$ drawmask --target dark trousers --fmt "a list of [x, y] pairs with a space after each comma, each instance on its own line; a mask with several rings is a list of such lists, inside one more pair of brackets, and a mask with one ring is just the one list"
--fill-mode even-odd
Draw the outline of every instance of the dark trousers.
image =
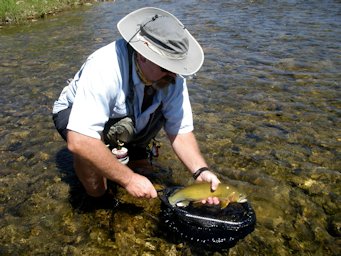
[[[130, 160], [136, 160], [147, 159], [149, 155], [149, 151], [148, 146], [150, 142], [157, 134], [161, 129], [163, 125], [165, 120], [162, 113], [161, 109], [163, 108], [161, 104], [156, 111], [152, 113], [149, 121], [145, 128], [140, 132], [134, 136], [133, 140], [129, 143], [125, 145], [129, 152], [129, 156]], [[63, 139], [67, 142], [67, 126], [72, 108], [68, 108], [61, 111], [56, 114], [53, 114], [53, 118], [54, 124], [57, 130]], [[112, 119], [109, 119], [105, 126], [106, 127], [112, 124]], [[108, 129], [104, 129], [104, 132], [109, 130]]]

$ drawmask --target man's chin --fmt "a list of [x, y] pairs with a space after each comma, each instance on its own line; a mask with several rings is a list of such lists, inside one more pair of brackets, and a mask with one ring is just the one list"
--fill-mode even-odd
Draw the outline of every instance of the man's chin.
[[168, 75], [166, 75], [166, 76], [153, 83], [153, 87], [156, 89], [163, 89], [167, 87], [171, 84], [175, 84], [175, 78]]

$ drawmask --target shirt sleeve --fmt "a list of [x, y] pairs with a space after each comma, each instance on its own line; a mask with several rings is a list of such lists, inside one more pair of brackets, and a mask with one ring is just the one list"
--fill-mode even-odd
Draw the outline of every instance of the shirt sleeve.
[[193, 131], [193, 118], [191, 106], [187, 87], [185, 78], [178, 77], [175, 85], [171, 85], [168, 92], [167, 96], [164, 102], [163, 113], [166, 119], [164, 128], [167, 133], [173, 135], [184, 133], [187, 133]]
[[117, 91], [117, 83], [108, 83], [108, 81], [112, 81], [113, 79], [109, 79], [105, 76], [115, 76], [115, 67], [111, 66], [110, 70], [102, 64], [100, 59], [93, 58], [89, 57], [81, 72], [81, 77], [74, 83], [78, 83], [77, 90], [74, 101], [68, 124], [67, 129], [72, 130], [91, 137], [100, 139], [105, 124], [109, 118], [111, 103], [116, 97], [113, 92]]

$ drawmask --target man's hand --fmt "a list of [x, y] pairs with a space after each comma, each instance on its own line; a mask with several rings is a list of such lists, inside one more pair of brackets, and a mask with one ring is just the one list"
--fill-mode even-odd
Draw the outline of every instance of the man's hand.
[[[207, 166], [205, 161], [200, 152], [199, 146], [193, 133], [189, 132], [175, 135], [168, 134], [172, 147], [178, 157], [185, 165], [189, 170], [194, 170], [201, 166]], [[211, 188], [213, 191], [217, 189], [218, 185], [220, 182], [216, 175], [209, 171], [203, 171], [197, 178], [196, 180], [201, 182], [205, 181], [211, 183]], [[208, 198], [207, 200], [203, 200], [205, 204], [206, 202], [213, 204], [218, 204], [219, 202], [218, 198]]]
[[135, 197], [142, 198], [156, 198], [157, 196], [157, 192], [152, 184], [149, 179], [143, 176], [136, 173], [134, 173], [131, 178], [127, 185], [124, 187], [127, 191], [130, 194]]
[[207, 182], [211, 183], [211, 187], [212, 191], [215, 191], [217, 188], [220, 182], [220, 181], [215, 174], [210, 171], [204, 171], [198, 176], [197, 181], [202, 182]]
[[[220, 182], [220, 181], [215, 174], [210, 171], [205, 171], [201, 173], [197, 179], [197, 181], [202, 182], [207, 182], [211, 183], [211, 187], [212, 191], [215, 191], [217, 189]], [[202, 200], [203, 205], [204, 204], [208, 203], [209, 204], [214, 204], [216, 205], [220, 203], [219, 199], [216, 197], [210, 197], [205, 200]]]

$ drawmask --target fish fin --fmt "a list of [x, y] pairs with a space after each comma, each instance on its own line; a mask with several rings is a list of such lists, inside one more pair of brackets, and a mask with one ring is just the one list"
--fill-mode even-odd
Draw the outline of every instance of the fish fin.
[[175, 204], [177, 207], [187, 207], [188, 206], [190, 202], [186, 200], [178, 202]]
[[224, 200], [220, 200], [220, 205], [222, 210], [223, 209], [225, 208], [229, 205], [230, 201], [231, 200], [226, 199]]

